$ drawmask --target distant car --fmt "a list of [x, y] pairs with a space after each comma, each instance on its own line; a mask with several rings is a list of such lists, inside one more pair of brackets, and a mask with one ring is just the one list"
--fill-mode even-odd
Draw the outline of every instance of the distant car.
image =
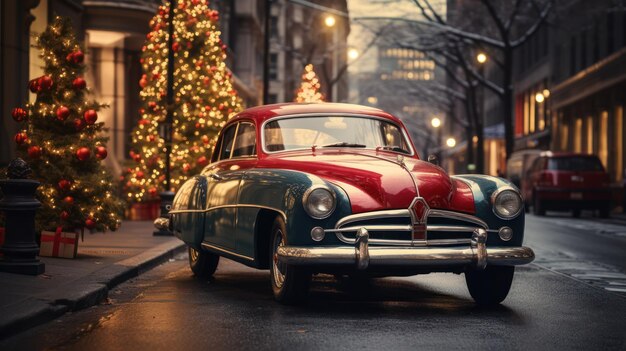
[[532, 206], [534, 214], [545, 215], [546, 210], [567, 211], [573, 211], [574, 217], [579, 217], [583, 209], [598, 210], [600, 216], [604, 218], [609, 217], [611, 208], [610, 176], [605, 170], [601, 162], [597, 156], [585, 154], [544, 152], [532, 163], [521, 183], [522, 192], [526, 201], [526, 207]]
[[228, 121], [220, 134], [210, 164], [198, 175], [190, 179], [178, 190], [168, 219], [158, 219], [155, 224], [161, 228], [168, 227], [188, 245], [191, 270], [199, 277], [208, 278], [215, 272], [220, 255], [258, 269], [270, 269], [271, 284], [275, 298], [282, 303], [301, 301], [306, 295], [312, 274], [325, 273], [340, 275], [402, 276], [434, 272], [464, 273], [470, 294], [478, 304], [498, 304], [508, 295], [514, 273], [514, 266], [531, 262], [535, 258], [532, 249], [522, 246], [524, 231], [523, 201], [517, 189], [504, 179], [481, 175], [449, 176], [442, 168], [419, 159], [407, 131], [399, 119], [378, 109], [355, 105], [325, 103], [321, 104], [277, 104], [248, 109]]
[[507, 162], [506, 171], [506, 178], [519, 188], [521, 188], [521, 179], [523, 178], [534, 161], [544, 151], [531, 149], [532, 150], [524, 150], [515, 152], [511, 154], [511, 156]]

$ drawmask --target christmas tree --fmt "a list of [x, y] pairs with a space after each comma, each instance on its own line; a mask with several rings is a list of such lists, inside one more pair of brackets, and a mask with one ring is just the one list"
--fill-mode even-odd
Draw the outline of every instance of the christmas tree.
[[44, 75], [29, 82], [29, 90], [37, 95], [35, 103], [13, 109], [12, 116], [21, 126], [21, 130], [15, 136], [19, 155], [27, 161], [33, 170], [33, 178], [41, 182], [37, 193], [42, 206], [37, 215], [37, 227], [41, 230], [53, 230], [59, 227], [69, 231], [84, 228], [101, 230], [118, 228], [123, 207], [114, 190], [111, 176], [100, 161], [107, 157], [106, 143], [107, 138], [102, 135], [103, 123], [97, 122], [99, 109], [105, 106], [86, 99], [87, 85], [83, 77], [85, 70], [84, 55], [75, 37], [69, 20], [57, 17], [37, 39], [37, 47], [44, 62]]
[[[209, 163], [210, 153], [218, 133], [227, 120], [242, 109], [242, 102], [232, 85], [232, 74], [225, 64], [227, 48], [221, 40], [218, 25], [218, 12], [209, 8], [207, 0], [180, 0], [174, 11], [174, 31], [172, 48], [174, 52], [174, 104], [171, 108], [173, 115], [173, 137], [171, 157], [171, 190], [175, 191], [188, 177], [198, 173]], [[162, 188], [165, 170], [164, 140], [158, 133], [159, 122], [165, 119], [167, 112], [167, 82], [169, 5], [163, 5], [150, 23], [152, 31], [148, 33], [141, 60], [144, 73], [140, 81], [142, 105], [138, 124], [132, 133], [132, 148], [130, 155], [135, 162], [127, 171], [125, 187], [129, 202], [156, 199]]]
[[305, 66], [304, 71], [302, 75], [302, 80], [300, 88], [297, 90], [295, 102], [303, 103], [306, 102], [323, 102], [325, 97], [319, 92], [320, 88], [320, 83], [314, 70], [312, 63]]

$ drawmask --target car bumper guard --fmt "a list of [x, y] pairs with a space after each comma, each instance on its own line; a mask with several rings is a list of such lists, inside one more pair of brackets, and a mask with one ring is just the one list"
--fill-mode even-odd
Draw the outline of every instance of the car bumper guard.
[[283, 246], [278, 248], [278, 258], [281, 262], [292, 265], [355, 265], [357, 269], [364, 270], [371, 266], [423, 266], [427, 267], [446, 266], [471, 266], [477, 269], [483, 269], [488, 265], [495, 265], [506, 266], [527, 264], [533, 261], [535, 256], [533, 250], [527, 247], [486, 247], [487, 233], [483, 228], [474, 230], [469, 247], [409, 247], [369, 246], [369, 232], [364, 228], [360, 228], [357, 233], [355, 246], [311, 247], [303, 247]]

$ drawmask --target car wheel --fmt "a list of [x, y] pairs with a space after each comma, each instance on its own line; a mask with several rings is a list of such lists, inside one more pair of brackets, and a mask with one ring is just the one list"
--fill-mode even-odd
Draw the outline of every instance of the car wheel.
[[533, 212], [535, 215], [544, 216], [545, 214], [545, 210], [542, 205], [540, 200], [536, 195], [534, 196], [533, 197]]
[[509, 292], [514, 274], [515, 266], [488, 266], [483, 270], [470, 270], [465, 273], [466, 283], [470, 294], [477, 304], [486, 306], [499, 304], [505, 299]]
[[270, 246], [272, 261], [270, 269], [271, 283], [274, 296], [277, 301], [286, 304], [292, 304], [302, 302], [307, 295], [311, 279], [311, 274], [303, 268], [292, 266], [279, 262], [277, 252], [279, 247], [286, 245], [286, 228], [285, 223], [282, 217], [277, 216], [272, 226]]
[[220, 256], [207, 251], [201, 250], [197, 250], [191, 247], [188, 247], [189, 264], [192, 271], [197, 278], [204, 280], [209, 279], [213, 275], [217, 268], [219, 261]]
[[580, 209], [577, 209], [573, 210], [573, 217], [576, 218], [580, 218], [581, 216], [581, 211]]

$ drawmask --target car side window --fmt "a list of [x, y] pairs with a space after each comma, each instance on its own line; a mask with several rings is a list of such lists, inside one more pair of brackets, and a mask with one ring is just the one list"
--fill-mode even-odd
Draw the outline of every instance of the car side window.
[[218, 160], [221, 160], [230, 158], [231, 153], [237, 125], [233, 124], [226, 129], [223, 134], [220, 143], [219, 154], [218, 152], [219, 157]]
[[233, 150], [232, 157], [241, 157], [254, 156], [256, 153], [256, 130], [254, 124], [246, 122], [239, 123], [239, 127], [235, 141], [235, 145]]

